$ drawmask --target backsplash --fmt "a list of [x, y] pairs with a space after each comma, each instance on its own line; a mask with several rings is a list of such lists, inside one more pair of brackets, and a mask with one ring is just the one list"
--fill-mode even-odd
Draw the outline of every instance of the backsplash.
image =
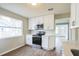
[[[51, 30], [48, 31], [48, 30], [43, 31], [45, 32], [45, 35], [55, 35], [55, 31]], [[35, 30], [36, 31], [31, 31], [32, 36], [33, 35], [39, 32]]]

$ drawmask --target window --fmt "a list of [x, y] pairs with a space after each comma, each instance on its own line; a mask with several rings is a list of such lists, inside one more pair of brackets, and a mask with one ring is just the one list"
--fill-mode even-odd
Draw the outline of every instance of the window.
[[18, 36], [21, 36], [23, 31], [22, 32], [23, 28], [23, 22], [20, 20], [15, 19], [8, 17], [4, 16], [0, 16], [0, 39], [5, 38]]

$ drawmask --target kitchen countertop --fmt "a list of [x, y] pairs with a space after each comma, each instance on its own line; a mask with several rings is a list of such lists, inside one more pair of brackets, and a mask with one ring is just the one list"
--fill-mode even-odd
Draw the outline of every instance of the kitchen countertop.
[[64, 56], [73, 56], [72, 51], [71, 53], [71, 49], [78, 49], [79, 51], [79, 41], [66, 41], [68, 42], [63, 42], [64, 54]]

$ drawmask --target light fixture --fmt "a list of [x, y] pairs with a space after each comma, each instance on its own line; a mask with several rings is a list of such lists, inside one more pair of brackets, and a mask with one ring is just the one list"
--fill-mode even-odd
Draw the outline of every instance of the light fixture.
[[38, 5], [36, 3], [32, 3], [32, 5]]

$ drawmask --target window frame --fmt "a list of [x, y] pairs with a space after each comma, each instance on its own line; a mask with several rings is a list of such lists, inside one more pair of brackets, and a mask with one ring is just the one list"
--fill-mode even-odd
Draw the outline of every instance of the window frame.
[[[12, 26], [14, 27], [10, 26], [4, 26], [0, 25], [0, 28], [2, 28], [0, 31], [1, 32], [4, 32], [1, 34], [2, 36], [5, 31], [3, 30], [6, 28], [12, 29], [16, 29], [15, 30], [15, 34], [17, 32], [18, 33], [18, 31], [16, 31], [16, 30], [20, 30], [21, 31], [20, 34], [21, 32], [20, 36], [19, 34], [17, 34], [13, 36], [5, 37], [7, 36], [0, 37], [0, 39], [8, 38], [21, 36], [23, 35], [23, 21], [15, 18], [7, 17], [10, 18], [12, 20], [17, 21], [14, 23], [20, 22], [18, 21], [22, 22], [20, 24], [21, 26], [20, 27], [14, 26], [16, 27]], [[0, 15], [0, 19], [4, 21], [7, 19], [2, 19]], [[6, 17], [5, 15], [4, 17]], [[3, 24], [5, 24], [4, 22]], [[7, 21], [6, 20], [6, 22], [7, 22]], [[12, 21], [11, 20], [11, 22], [12, 22]], [[11, 34], [12, 34], [12, 33], [11, 32]]]

